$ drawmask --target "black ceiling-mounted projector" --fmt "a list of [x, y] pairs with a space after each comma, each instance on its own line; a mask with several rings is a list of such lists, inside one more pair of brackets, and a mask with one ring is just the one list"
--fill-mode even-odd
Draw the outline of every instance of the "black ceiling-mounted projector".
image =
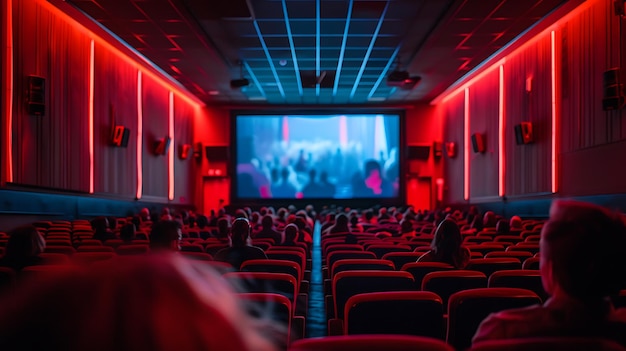
[[244, 87], [249, 85], [249, 80], [244, 78], [240, 78], [242, 79], [234, 79], [230, 81], [230, 87], [234, 89]]
[[397, 87], [404, 90], [410, 90], [414, 88], [421, 79], [421, 77], [417, 76], [412, 76], [406, 71], [397, 71], [397, 70], [389, 73], [387, 77], [387, 86]]

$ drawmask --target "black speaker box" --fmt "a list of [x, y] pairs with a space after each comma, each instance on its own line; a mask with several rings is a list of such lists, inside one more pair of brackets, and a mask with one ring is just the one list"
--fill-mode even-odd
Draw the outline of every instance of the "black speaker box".
[[196, 161], [200, 161], [202, 159], [203, 153], [203, 146], [201, 142], [195, 142], [193, 146], [193, 156]]
[[443, 155], [443, 143], [438, 141], [434, 141], [436, 142], [433, 142], [433, 156], [436, 158], [441, 158]]
[[159, 140], [157, 140], [154, 144], [154, 151], [155, 155], [165, 155], [167, 152], [169, 148], [171, 142], [171, 138], [167, 137], [164, 138]]
[[206, 146], [205, 151], [206, 157], [209, 162], [213, 161], [214, 162], [221, 162], [228, 161], [230, 157], [229, 152], [229, 146]]
[[27, 96], [27, 110], [29, 115], [34, 115], [41, 116], [45, 115], [45, 78], [36, 76], [28, 76], [28, 80], [27, 85], [28, 85]]
[[529, 144], [534, 142], [534, 138], [532, 126], [532, 122], [522, 122], [522, 123], [514, 126], [516, 141], [517, 145]]
[[483, 153], [486, 151], [485, 138], [484, 134], [478, 133], [474, 133], [471, 137], [473, 152], [478, 153]]
[[179, 158], [183, 160], [187, 159], [191, 153], [192, 147], [190, 144], [181, 144], [179, 150]]
[[127, 147], [128, 145], [130, 134], [130, 130], [123, 126], [119, 126], [119, 125], [114, 127], [111, 139], [111, 143], [113, 146], [122, 147]]
[[408, 147], [407, 145], [407, 159], [412, 160], [428, 160], [430, 153], [430, 146], [413, 145], [409, 145]]

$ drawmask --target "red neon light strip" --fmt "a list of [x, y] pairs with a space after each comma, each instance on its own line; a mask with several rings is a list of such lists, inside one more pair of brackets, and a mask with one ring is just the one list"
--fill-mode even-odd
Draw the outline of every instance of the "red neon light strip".
[[168, 154], [168, 199], [173, 201], [174, 197], [175, 184], [174, 181], [174, 157], [176, 146], [174, 135], [174, 95], [173, 91], [169, 91], [169, 128], [168, 132], [171, 142]]
[[143, 179], [142, 166], [143, 168], [142, 157], [142, 122], [143, 118], [142, 97], [142, 71], [138, 69], [137, 76], [137, 143], [136, 148], [137, 156], [136, 154], [137, 162], [137, 180], [136, 199], [141, 199], [142, 195]]
[[7, 50], [5, 55], [6, 63], [6, 95], [7, 111], [5, 129], [6, 127], [5, 134], [6, 166], [4, 178], [3, 180], [7, 182], [13, 182], [13, 147], [12, 143], [13, 103], [13, 63], [13, 35], [12, 12], [12, 1], [8, 0], [6, 3], [6, 12], [4, 16], [7, 35]]
[[470, 164], [469, 166], [470, 158], [470, 128], [469, 123], [470, 123], [469, 100], [469, 88], [466, 87], [464, 91], [465, 92], [464, 97], [464, 199], [469, 201], [470, 189]]
[[88, 130], [89, 140], [89, 193], [94, 194], [94, 92], [95, 70], [95, 44], [93, 38], [90, 42], [89, 75], [89, 85], [88, 100], [89, 98], [88, 106], [89, 110], [88, 115], [88, 124], [89, 132]]
[[557, 132], [558, 125], [557, 112], [556, 71], [556, 43], [555, 32], [554, 30], [550, 32], [551, 44], [551, 108], [552, 126], [551, 139], [552, 143], [551, 148], [551, 189], [552, 193], [556, 193], [558, 190], [557, 175]]
[[499, 196], [501, 197], [505, 195], [505, 170], [506, 166], [505, 161], [505, 113], [504, 105], [505, 101], [504, 96], [504, 66], [500, 64], [499, 69], [499, 149], [498, 153], [499, 159]]

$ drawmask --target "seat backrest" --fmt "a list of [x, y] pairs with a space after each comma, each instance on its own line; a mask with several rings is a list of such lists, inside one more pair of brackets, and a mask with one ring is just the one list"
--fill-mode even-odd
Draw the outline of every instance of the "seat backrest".
[[185, 257], [196, 260], [205, 261], [213, 261], [213, 256], [207, 253], [201, 252], [188, 252], [182, 251], [179, 253]]
[[512, 257], [506, 257], [504, 258], [493, 258], [471, 259], [465, 268], [468, 270], [474, 270], [483, 272], [486, 276], [490, 276], [494, 271], [502, 270], [521, 269], [521, 263], [519, 259]]
[[350, 297], [361, 293], [391, 291], [410, 291], [414, 290], [414, 279], [410, 273], [401, 271], [386, 271], [363, 270], [359, 271], [346, 271], [338, 273], [333, 277], [332, 284], [332, 289], [334, 305], [334, 310], [338, 318], [342, 319], [346, 302]]
[[285, 296], [291, 301], [293, 310], [297, 307], [295, 305], [297, 294], [297, 282], [295, 278], [289, 274], [283, 273], [251, 272], [228, 272], [223, 275], [225, 279], [229, 281], [238, 292], [245, 293], [276, 293]]
[[420, 291], [400, 292], [381, 292], [358, 294], [349, 298], [344, 309], [344, 334], [399, 334], [423, 336], [444, 339], [443, 316], [443, 305], [440, 297], [433, 293]]
[[376, 244], [368, 246], [366, 250], [375, 253], [377, 258], [382, 258], [386, 253], [393, 252], [410, 252], [412, 251], [411, 247], [407, 245], [391, 244]]
[[249, 260], [243, 262], [240, 268], [240, 271], [244, 272], [258, 272], [279, 273], [283, 273], [288, 274], [294, 277], [298, 282], [302, 282], [301, 270], [298, 264], [292, 261], [285, 260], [269, 259], [255, 259]]
[[77, 248], [77, 252], [114, 252], [114, 248], [107, 246], [98, 246], [86, 245], [82, 245]]
[[528, 251], [493, 251], [488, 253], [483, 257], [488, 258], [506, 258], [508, 257], [517, 258], [521, 261], [525, 260], [525, 259], [533, 256], [533, 253], [532, 253]]
[[483, 243], [482, 244], [476, 245], [466, 245], [467, 248], [472, 252], [478, 252], [482, 254], [483, 256], [492, 251], [501, 251], [505, 249], [505, 247], [503, 244]]
[[396, 270], [401, 270], [404, 264], [416, 262], [418, 258], [424, 254], [420, 252], [391, 252], [383, 255], [382, 259], [389, 260], [393, 262]]
[[481, 322], [490, 314], [496, 312], [508, 309], [519, 308], [541, 303], [540, 297], [530, 290], [514, 288], [482, 288], [476, 289], [464, 290], [451, 295], [448, 304], [448, 317], [447, 342], [458, 350], [463, 350], [470, 346], [472, 338]]
[[128, 245], [121, 245], [116, 249], [116, 253], [119, 255], [131, 255], [144, 254], [149, 253], [150, 249], [148, 245], [134, 244], [130, 244]]
[[326, 258], [327, 267], [331, 268], [335, 261], [342, 259], [355, 259], [359, 258], [364, 259], [370, 258], [371, 259], [375, 259], [377, 258], [375, 254], [371, 252], [366, 251], [344, 250], [338, 250], [340, 251], [335, 251], [328, 254]]
[[326, 256], [332, 252], [337, 251], [347, 251], [351, 250], [358, 251], [364, 251], [363, 245], [357, 244], [333, 243], [330, 243], [325, 247], [327, 248], [323, 251], [325, 256]]
[[379, 259], [343, 259], [335, 262], [331, 268], [330, 273], [331, 278], [336, 274], [343, 271], [356, 270], [383, 270], [392, 271], [395, 267], [391, 261]]
[[6, 267], [0, 267], [0, 294], [10, 291], [15, 288], [16, 282], [16, 278], [17, 274], [13, 269]]
[[432, 272], [425, 275], [422, 281], [421, 290], [435, 293], [441, 297], [443, 305], [447, 313], [447, 306], [449, 298], [451, 295], [459, 291], [478, 288], [486, 288], [488, 283], [487, 276], [482, 272], [466, 270], [449, 270], [443, 271]]
[[416, 290], [420, 290], [423, 278], [427, 274], [431, 272], [449, 270], [453, 270], [454, 268], [452, 265], [438, 262], [412, 262], [404, 265], [400, 270], [408, 272], [413, 276], [416, 286], [415, 285]]
[[500, 287], [521, 288], [530, 290], [536, 293], [544, 301], [547, 299], [548, 295], [544, 289], [543, 286], [540, 272], [536, 270], [522, 270], [503, 270], [492, 273], [488, 280], [488, 287]]
[[289, 345], [293, 311], [291, 301], [286, 297], [282, 295], [273, 293], [239, 293], [238, 296], [244, 303], [244, 307], [249, 314], [257, 318], [265, 319], [270, 318], [274, 325], [278, 325], [280, 330], [284, 329], [285, 334], [288, 337], [284, 341], [285, 345]]
[[76, 252], [71, 258], [73, 263], [77, 265], [86, 265], [101, 261], [109, 260], [117, 256], [114, 252]]
[[295, 251], [270, 251], [266, 253], [266, 254], [269, 259], [286, 260], [291, 261], [298, 264], [301, 272], [299, 277], [303, 277], [306, 266], [306, 255], [301, 252]]
[[522, 266], [522, 269], [529, 270], [539, 270], [540, 258], [538, 257], [532, 257], [525, 259]]
[[68, 255], [73, 255], [76, 251], [77, 250], [70, 246], [58, 246], [52, 245], [54, 246], [48, 246], [48, 244], [44, 250], [44, 253], [58, 253]]
[[454, 351], [454, 349], [443, 341], [431, 338], [405, 335], [345, 335], [341, 336], [332, 336], [317, 338], [310, 338], [298, 340], [294, 342], [289, 346], [288, 351], [379, 351], [383, 350], [388, 351]]
[[557, 350], [580, 351], [594, 350], [613, 351], [626, 351], [626, 348], [614, 341], [600, 338], [570, 337], [536, 337], [534, 338], [520, 338], [484, 341], [475, 344], [468, 350], [473, 351], [497, 351], [501, 350], [518, 351], [548, 351]]
[[38, 256], [42, 259], [41, 264], [48, 265], [63, 265], [68, 264], [70, 263], [69, 256], [65, 254], [59, 253], [44, 253], [46, 252], [38, 254], [40, 255]]

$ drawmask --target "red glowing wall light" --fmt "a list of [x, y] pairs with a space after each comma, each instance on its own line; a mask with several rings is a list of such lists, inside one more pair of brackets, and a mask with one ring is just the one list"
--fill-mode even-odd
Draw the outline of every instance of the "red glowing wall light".
[[94, 68], [95, 60], [95, 47], [93, 38], [90, 42], [89, 73], [89, 81], [88, 104], [88, 110], [89, 146], [88, 144], [89, 152], [89, 193], [94, 194], [94, 98], [95, 66]]
[[470, 158], [470, 126], [469, 97], [469, 89], [468, 87], [464, 89], [464, 199], [469, 201], [470, 188], [470, 164], [469, 166]]
[[499, 116], [499, 148], [498, 152], [499, 164], [498, 168], [499, 190], [499, 196], [501, 197], [505, 195], [505, 172], [506, 168], [505, 159], [505, 129], [506, 125], [505, 110], [504, 106], [505, 102], [504, 81], [504, 66], [500, 64], [499, 69]]
[[5, 161], [1, 183], [9, 182], [13, 182], [13, 152], [12, 141], [13, 107], [13, 35], [12, 12], [12, 1], [3, 1], [6, 6], [2, 19], [5, 27], [3, 31], [6, 35], [5, 41], [7, 46], [4, 52], [4, 62], [3, 69], [5, 73], [4, 92], [5, 90], [3, 114], [6, 116], [5, 121], [4, 145], [3, 149], [5, 154], [3, 158]]
[[[168, 199], [173, 201], [174, 197], [175, 184], [174, 179], [174, 153], [175, 147], [170, 147], [168, 151]], [[176, 145], [174, 135], [174, 95], [173, 91], [169, 91], [169, 124], [168, 133], [171, 140], [171, 145]]]
[[143, 127], [142, 122], [143, 118], [142, 95], [142, 71], [138, 69], [137, 74], [137, 139], [136, 152], [137, 181], [136, 198], [140, 200], [142, 196], [143, 178], [143, 174], [142, 169], [143, 165], [142, 156], [142, 129]]
[[551, 45], [551, 119], [552, 123], [551, 136], [551, 189], [552, 193], [558, 192], [557, 173], [558, 172], [557, 165], [557, 142], [558, 134], [557, 136], [558, 121], [559, 123], [557, 112], [557, 102], [556, 71], [556, 44], [555, 31], [550, 31]]

